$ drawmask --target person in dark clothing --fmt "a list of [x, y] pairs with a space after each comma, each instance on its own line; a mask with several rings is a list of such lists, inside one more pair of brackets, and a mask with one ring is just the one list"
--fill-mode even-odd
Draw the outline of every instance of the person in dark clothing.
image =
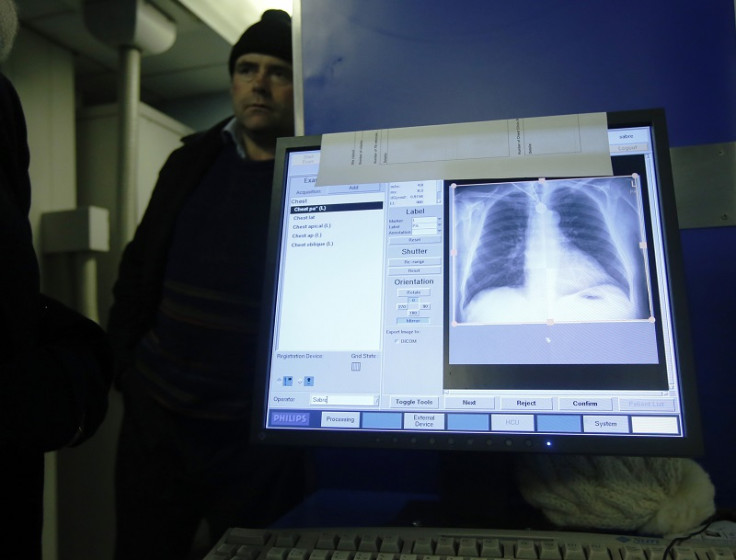
[[261, 527], [270, 524], [301, 500], [304, 469], [299, 451], [249, 445], [249, 423], [268, 219], [276, 138], [293, 134], [293, 98], [290, 19], [287, 13], [271, 9], [233, 45], [229, 65], [234, 116], [184, 140], [162, 167], [145, 215], [122, 257], [107, 329], [116, 357], [116, 383], [124, 397], [124, 413], [116, 462], [117, 559], [184, 558], [203, 519], [207, 523], [212, 544], [231, 526]]
[[[30, 207], [31, 187], [28, 171], [30, 159], [26, 136], [25, 118], [19, 98], [11, 82], [0, 72], [0, 254], [2, 261], [0, 268], [0, 460], [3, 476], [0, 486], [0, 536], [3, 557], [40, 559], [43, 512], [44, 453], [80, 443], [91, 436], [104, 418], [107, 408], [107, 398], [112, 376], [112, 357], [104, 332], [98, 325], [40, 292], [39, 270], [33, 246], [28, 213]], [[14, 5], [8, 0], [0, 0], [0, 63], [9, 53], [17, 26]]]

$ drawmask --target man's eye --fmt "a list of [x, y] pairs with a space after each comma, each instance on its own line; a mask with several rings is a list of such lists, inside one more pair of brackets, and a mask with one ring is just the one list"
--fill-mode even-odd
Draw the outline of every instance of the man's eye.
[[274, 69], [271, 73], [271, 77], [276, 81], [283, 83], [283, 82], [287, 82], [292, 80], [292, 76], [291, 72], [286, 69]]

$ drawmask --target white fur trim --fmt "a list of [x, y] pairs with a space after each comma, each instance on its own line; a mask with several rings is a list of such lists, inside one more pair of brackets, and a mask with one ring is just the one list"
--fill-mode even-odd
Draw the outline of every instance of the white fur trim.
[[541, 510], [549, 520], [559, 526], [633, 532], [655, 535], [665, 535], [683, 532], [695, 527], [715, 512], [714, 488], [707, 474], [695, 461], [679, 458], [587, 456], [531, 455], [521, 458], [518, 471], [519, 485], [523, 496], [531, 505]]

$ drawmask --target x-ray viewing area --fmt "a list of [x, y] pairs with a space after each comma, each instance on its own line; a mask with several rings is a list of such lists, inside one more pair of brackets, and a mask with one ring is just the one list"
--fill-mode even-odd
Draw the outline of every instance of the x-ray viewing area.
[[[646, 289], [650, 283], [645, 273], [641, 247], [644, 237], [640, 231], [643, 218], [640, 214], [641, 203], [631, 193], [642, 193], [636, 177], [625, 177], [532, 181], [500, 184], [454, 185], [453, 212], [456, 235], [450, 249], [457, 253], [454, 265], [455, 289], [452, 321], [459, 323], [483, 323], [573, 322], [645, 319], [653, 316]], [[544, 266], [532, 267], [524, 278], [526, 262], [540, 252], [544, 254]], [[596, 298], [587, 289], [602, 286]], [[593, 232], [588, 238], [580, 235], [588, 228]], [[574, 294], [576, 300], [568, 301], [569, 294]]]

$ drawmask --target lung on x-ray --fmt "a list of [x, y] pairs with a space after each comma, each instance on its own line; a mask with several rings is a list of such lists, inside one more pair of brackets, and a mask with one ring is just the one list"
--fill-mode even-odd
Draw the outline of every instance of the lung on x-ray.
[[652, 315], [646, 252], [647, 248], [638, 175], [634, 176], [583, 178], [458, 185], [451, 185], [452, 208], [451, 215], [452, 238], [450, 251], [454, 278], [453, 323], [491, 324], [546, 323], [648, 320]]

